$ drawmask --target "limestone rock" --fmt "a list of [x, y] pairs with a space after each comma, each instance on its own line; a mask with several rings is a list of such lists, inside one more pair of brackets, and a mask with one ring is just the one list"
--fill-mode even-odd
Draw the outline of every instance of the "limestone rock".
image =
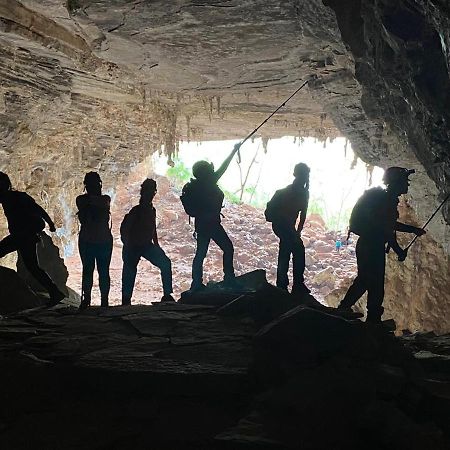
[[34, 308], [45, 304], [45, 300], [35, 294], [16, 272], [5, 267], [0, 266], [0, 313], [3, 314]]

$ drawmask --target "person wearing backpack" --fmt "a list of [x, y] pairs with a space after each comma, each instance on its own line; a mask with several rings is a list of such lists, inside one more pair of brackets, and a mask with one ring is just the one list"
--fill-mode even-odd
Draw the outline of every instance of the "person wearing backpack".
[[156, 211], [153, 205], [153, 200], [157, 191], [157, 185], [155, 180], [151, 179], [147, 179], [141, 184], [140, 201], [138, 205], [133, 207], [125, 216], [120, 227], [121, 238], [123, 243], [123, 251], [122, 256], [123, 260], [122, 283], [122, 305], [130, 305], [136, 277], [138, 264], [141, 257], [146, 259], [160, 269], [163, 287], [163, 296], [160, 300], [164, 302], [168, 301], [171, 302], [175, 301], [172, 295], [172, 269], [171, 262], [159, 244], [156, 227]]
[[203, 263], [207, 253], [210, 241], [213, 240], [223, 252], [223, 261], [224, 283], [225, 287], [238, 287], [235, 277], [233, 260], [234, 256], [234, 248], [232, 242], [221, 224], [221, 209], [223, 204], [224, 194], [216, 184], [225, 172], [240, 147], [240, 143], [235, 145], [232, 151], [217, 171], [214, 171], [214, 165], [203, 160], [196, 162], [192, 168], [194, 178], [184, 186], [180, 199], [187, 214], [195, 219], [195, 231], [197, 246], [192, 267], [192, 281], [190, 291], [194, 292], [204, 289], [203, 278]]
[[45, 210], [35, 202], [33, 198], [24, 192], [13, 190], [9, 176], [5, 172], [0, 172], [0, 200], [8, 223], [9, 235], [0, 241], [0, 258], [1, 258], [12, 252], [17, 251], [22, 258], [25, 266], [33, 277], [48, 291], [50, 298], [48, 306], [55, 305], [65, 298], [65, 294], [61, 292], [49, 276], [43, 269], [39, 267], [36, 250], [36, 246], [47, 223], [51, 232], [55, 232], [56, 230], [54, 223]]
[[404, 261], [407, 255], [407, 251], [402, 249], [397, 242], [396, 231], [416, 234], [418, 237], [426, 233], [423, 229], [398, 222], [398, 210], [399, 196], [408, 192], [409, 181], [408, 177], [416, 171], [398, 167], [391, 167], [385, 170], [383, 180], [387, 189], [375, 188], [367, 190], [354, 206], [350, 219], [349, 231], [359, 235], [356, 247], [357, 266], [358, 270], [357, 276], [339, 305], [337, 309], [350, 310], [367, 290], [367, 322], [371, 323], [380, 324], [383, 312], [385, 265], [386, 243], [398, 256], [399, 261]]
[[[310, 169], [305, 163], [298, 163], [294, 169], [294, 180], [292, 184], [275, 192], [272, 198], [267, 204], [265, 215], [267, 221], [272, 222], [272, 228], [275, 234], [280, 239], [279, 246], [276, 286], [287, 291], [289, 284], [288, 273], [291, 254], [293, 261], [293, 277], [292, 294], [301, 296], [310, 292], [304, 282], [305, 258], [305, 249], [301, 237], [301, 233], [305, 223], [309, 200], [309, 177]], [[296, 224], [300, 214], [300, 218], [297, 227]]]
[[77, 215], [80, 222], [80, 228], [78, 244], [80, 256], [83, 268], [82, 277], [82, 298], [80, 306], [81, 310], [86, 309], [91, 304], [91, 295], [93, 283], [93, 276], [95, 265], [97, 265], [99, 280], [99, 285], [101, 296], [101, 306], [107, 308], [110, 288], [110, 278], [109, 269], [112, 255], [113, 243], [113, 239], [110, 227], [110, 208], [111, 200], [110, 196], [102, 193], [102, 181], [98, 172], [87, 172], [83, 182], [86, 193], [79, 195], [76, 199], [76, 203], [78, 211]]

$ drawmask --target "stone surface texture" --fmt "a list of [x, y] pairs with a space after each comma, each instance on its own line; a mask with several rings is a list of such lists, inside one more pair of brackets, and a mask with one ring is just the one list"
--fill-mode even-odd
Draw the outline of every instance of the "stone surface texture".
[[[442, 1], [402, 0], [395, 2], [384, 0], [283, 0], [272, 2], [262, 0], [194, 2], [186, 0], [167, 1], [85, 0], [0, 0], [0, 169], [9, 172], [16, 188], [26, 189], [47, 208], [65, 235], [75, 234], [74, 200], [86, 170], [99, 170], [108, 187], [115, 186], [134, 164], [153, 151], [164, 151], [170, 159], [180, 140], [236, 138], [245, 136], [307, 78], [314, 76], [309, 84], [260, 131], [264, 138], [291, 134], [324, 138], [344, 134], [350, 139], [356, 152], [367, 162], [385, 167], [394, 164], [416, 168], [417, 174], [411, 188], [410, 203], [416, 211], [419, 222], [423, 223], [447, 192], [449, 183], [449, 80], [450, 16], [447, 5]], [[444, 250], [438, 265], [448, 265], [449, 241], [449, 204], [430, 226], [430, 234]]]
[[[226, 315], [216, 313], [217, 306], [178, 303], [106, 308], [92, 307], [82, 312], [65, 302], [55, 307], [13, 314], [0, 318], [0, 446], [13, 450], [33, 448], [61, 450], [117, 448], [140, 450], [149, 449], [201, 449], [222, 450], [274, 448], [337, 449], [357, 450], [361, 448], [399, 450], [447, 449], [449, 442], [450, 349], [449, 336], [409, 335], [400, 340], [381, 328], [336, 316], [334, 311], [308, 308], [291, 296], [289, 301], [297, 304], [286, 312], [280, 311], [262, 329], [252, 308], [229, 309]], [[255, 302], [286, 306], [287, 294], [267, 285], [252, 292]], [[213, 304], [223, 292], [212, 289], [201, 301]], [[248, 274], [248, 284], [260, 283], [258, 274]], [[324, 433], [324, 414], [333, 417]], [[242, 296], [237, 291], [235, 301]]]

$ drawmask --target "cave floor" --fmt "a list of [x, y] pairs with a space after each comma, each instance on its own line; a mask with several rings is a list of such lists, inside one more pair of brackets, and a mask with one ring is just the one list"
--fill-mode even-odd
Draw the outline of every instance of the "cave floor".
[[142, 305], [108, 308], [92, 307], [82, 313], [70, 305], [24, 312], [0, 321], [0, 349], [1, 357], [0, 448], [66, 449], [85, 448], [178, 448], [211, 448], [210, 440], [218, 433], [235, 424], [247, 404], [252, 388], [247, 374], [251, 359], [251, 339], [257, 329], [250, 321], [221, 318], [214, 314], [215, 307], [158, 303], [155, 307]]
[[[0, 319], [0, 449], [239, 449], [292, 448], [262, 439], [265, 431], [257, 424], [256, 437], [248, 425], [258, 408], [257, 399], [265, 389], [256, 382], [254, 337], [260, 327], [250, 318], [225, 317], [216, 314], [217, 306], [159, 303], [151, 306], [141, 305], [108, 308], [92, 307], [80, 313], [76, 307], [66, 304], [17, 313]], [[364, 357], [350, 359], [344, 354], [309, 364], [293, 374], [300, 380], [298, 386], [314, 384], [308, 395], [317, 395], [317, 413], [325, 419], [334, 400], [342, 405], [342, 398], [328, 394], [324, 404], [320, 391], [325, 383], [330, 392], [338, 392], [341, 374], [377, 371], [375, 385], [377, 401], [370, 403], [382, 406], [402, 404], [402, 410], [416, 414], [402, 393], [409, 384], [408, 377], [409, 363], [396, 369], [396, 356], [387, 364], [381, 359], [366, 361]], [[390, 354], [414, 354], [414, 376], [421, 380], [413, 392], [427, 391], [420, 403], [433, 401], [429, 409], [439, 412], [431, 419], [439, 425], [434, 434], [441, 440], [443, 427], [450, 416], [450, 337], [418, 334], [397, 338], [370, 332], [370, 341], [376, 339], [382, 349], [391, 345]], [[290, 393], [286, 399], [277, 392], [276, 399], [285, 402], [279, 421], [269, 418], [279, 426], [293, 418], [290, 408], [307, 403], [307, 391]], [[316, 315], [324, 327], [316, 333], [327, 333], [328, 322], [353, 330], [367, 337], [358, 320], [355, 325], [305, 308], [300, 316]], [[327, 342], [341, 339], [331, 331]], [[294, 421], [294, 431], [302, 426]]]

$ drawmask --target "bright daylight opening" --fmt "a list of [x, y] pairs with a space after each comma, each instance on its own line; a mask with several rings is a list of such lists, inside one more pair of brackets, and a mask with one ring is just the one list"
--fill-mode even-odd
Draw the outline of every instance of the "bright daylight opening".
[[[310, 167], [310, 198], [307, 221], [302, 236], [306, 249], [306, 283], [316, 298], [325, 302], [328, 295], [355, 276], [356, 266], [354, 251], [354, 235], [347, 243], [347, 229], [350, 212], [358, 197], [369, 187], [381, 184], [383, 170], [377, 167], [368, 166], [356, 157], [349, 142], [343, 138], [321, 141], [311, 138], [291, 137], [270, 140], [257, 139], [245, 143], [241, 149], [241, 162], [235, 159], [219, 183], [225, 194], [222, 222], [235, 246], [235, 267], [238, 275], [256, 269], [266, 269], [268, 281], [274, 283], [276, 275], [278, 240], [264, 216], [265, 205], [277, 189], [283, 188], [293, 181], [293, 167], [301, 161]], [[179, 200], [182, 187], [192, 176], [192, 165], [200, 159], [211, 161], [217, 169], [238, 141], [181, 143], [177, 156], [169, 167], [166, 156], [156, 154], [134, 168], [126, 181], [113, 192], [112, 214], [115, 243], [111, 268], [112, 285], [110, 298], [112, 304], [119, 304], [121, 296], [121, 246], [119, 228], [124, 215], [138, 202], [140, 183], [147, 177], [156, 177], [158, 184], [158, 193], [154, 202], [157, 212], [160, 244], [172, 261], [175, 296], [190, 288], [192, 262], [195, 251], [194, 229]], [[161, 282], [158, 269], [143, 259], [139, 265], [133, 297], [135, 303], [149, 303], [161, 298]], [[205, 282], [222, 280], [222, 253], [212, 242], [204, 266]], [[70, 276], [69, 285], [77, 291], [81, 288], [81, 265], [78, 253], [74, 254], [67, 259]], [[93, 304], [99, 303], [98, 289], [94, 285]], [[343, 246], [335, 245], [339, 239]]]

